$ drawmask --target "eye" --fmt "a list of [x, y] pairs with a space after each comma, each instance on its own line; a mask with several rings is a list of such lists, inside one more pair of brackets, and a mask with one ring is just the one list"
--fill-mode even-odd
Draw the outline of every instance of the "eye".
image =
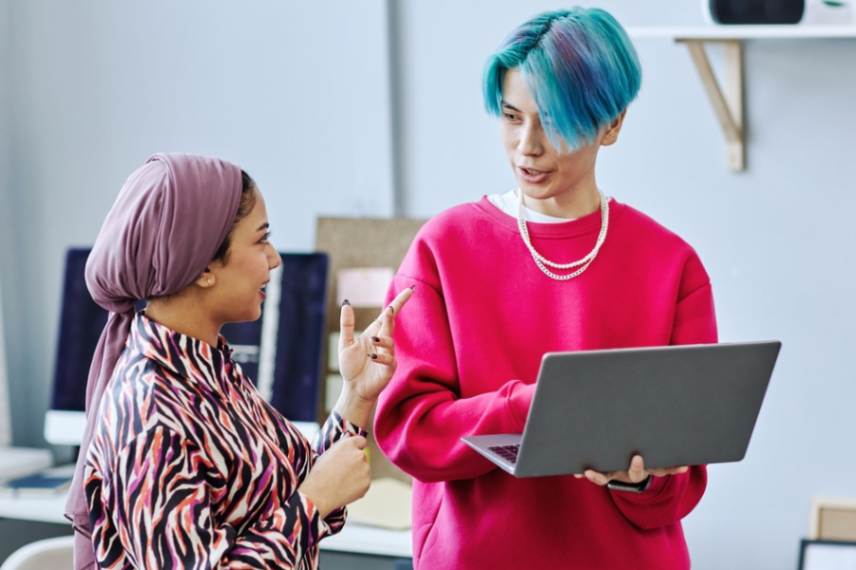
[[506, 120], [513, 122], [517, 120], [518, 120], [518, 118], [516, 114], [509, 112], [503, 112], [503, 118]]
[[268, 244], [271, 236], [271, 232], [267, 231], [262, 237], [259, 241], [258, 243], [263, 244]]

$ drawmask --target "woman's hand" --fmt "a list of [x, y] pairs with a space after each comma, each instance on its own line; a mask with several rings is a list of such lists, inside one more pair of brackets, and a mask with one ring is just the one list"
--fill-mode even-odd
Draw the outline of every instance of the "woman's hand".
[[341, 439], [318, 458], [299, 489], [301, 493], [310, 499], [319, 511], [321, 518], [325, 518], [332, 510], [346, 505], [364, 496], [370, 486], [370, 470], [364, 450], [368, 442], [361, 436], [352, 436]]
[[603, 486], [614, 479], [621, 482], [635, 484], [643, 482], [649, 475], [658, 476], [663, 476], [684, 473], [688, 471], [688, 466], [665, 468], [646, 469], [641, 455], [634, 455], [631, 460], [630, 465], [627, 471], [615, 471], [602, 473], [589, 469], [582, 474], [575, 474], [576, 479], [584, 477], [593, 483]]
[[353, 309], [347, 302], [341, 308], [340, 320], [339, 365], [344, 384], [336, 409], [343, 417], [360, 426], [365, 426], [367, 422], [376, 399], [392, 378], [396, 364], [394, 352], [393, 330], [395, 317], [413, 293], [413, 288], [408, 288], [401, 292], [363, 332], [360, 336], [355, 337], [355, 321]]

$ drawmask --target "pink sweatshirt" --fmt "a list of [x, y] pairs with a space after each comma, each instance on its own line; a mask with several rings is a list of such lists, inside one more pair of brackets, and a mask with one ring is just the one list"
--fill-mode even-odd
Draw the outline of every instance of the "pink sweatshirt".
[[[631, 207], [611, 200], [608, 236], [596, 259], [582, 276], [562, 283], [549, 279], [536, 267], [519, 235], [515, 220], [484, 199], [449, 209], [428, 222], [417, 235], [393, 282], [389, 297], [414, 284], [416, 293], [396, 320], [397, 372], [380, 398], [374, 428], [380, 447], [396, 465], [414, 477], [413, 542], [415, 568], [424, 570], [541, 568], [616, 569], [689, 569], [690, 561], [680, 521], [698, 504], [706, 485], [706, 469], [701, 465], [682, 475], [654, 478], [648, 490], [640, 494], [610, 490], [570, 476], [517, 479], [501, 471], [458, 439], [469, 434], [522, 433], [543, 352], [716, 342], [717, 336], [710, 279], [693, 249], [679, 237]], [[546, 258], [562, 263], [583, 257], [593, 246], [601, 224], [599, 211], [571, 222], [552, 224], [528, 223], [534, 246]]]

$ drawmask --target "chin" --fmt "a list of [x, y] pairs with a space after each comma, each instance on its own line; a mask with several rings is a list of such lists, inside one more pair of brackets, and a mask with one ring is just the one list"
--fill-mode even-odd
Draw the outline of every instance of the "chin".
[[252, 322], [256, 321], [261, 318], [262, 314], [261, 308], [258, 307], [253, 310], [248, 310], [243, 313], [234, 315], [230, 318], [228, 322], [237, 323], [248, 322]]
[[526, 197], [541, 200], [553, 197], [554, 194], [551, 187], [547, 185], [543, 186], [533, 186], [522, 182], [518, 185]]

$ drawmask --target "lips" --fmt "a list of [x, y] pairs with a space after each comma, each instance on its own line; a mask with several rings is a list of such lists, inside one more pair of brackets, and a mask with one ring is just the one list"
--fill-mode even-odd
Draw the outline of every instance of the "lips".
[[543, 182], [550, 176], [550, 171], [544, 171], [532, 168], [517, 166], [516, 169], [519, 177], [524, 181], [531, 184], [538, 184]]

